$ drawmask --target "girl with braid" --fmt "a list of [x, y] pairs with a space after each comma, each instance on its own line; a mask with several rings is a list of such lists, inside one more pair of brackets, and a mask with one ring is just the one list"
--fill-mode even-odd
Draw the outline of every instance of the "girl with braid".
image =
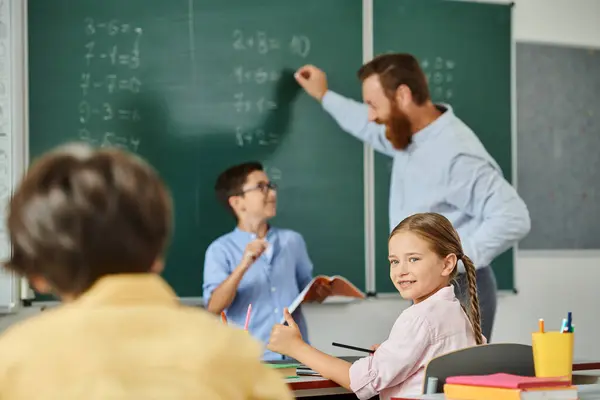
[[[327, 378], [354, 392], [361, 399], [369, 399], [379, 394], [381, 400], [385, 400], [402, 395], [417, 395], [423, 393], [425, 365], [432, 359], [441, 355], [464, 348], [485, 343], [486, 339], [482, 334], [474, 264], [463, 252], [459, 236], [447, 218], [437, 213], [412, 214], [392, 230], [388, 243], [391, 280], [404, 299], [410, 300], [414, 303], [401, 313], [394, 325], [387, 340], [380, 345], [373, 346], [374, 353], [351, 364], [341, 359], [325, 354], [305, 343], [294, 321], [286, 309], [285, 314], [287, 325], [277, 325], [273, 328], [268, 346], [270, 350], [286, 355], [297, 360]], [[460, 260], [465, 266], [470, 298], [469, 306], [464, 308], [455, 295], [453, 284], [458, 272], [457, 265]]]

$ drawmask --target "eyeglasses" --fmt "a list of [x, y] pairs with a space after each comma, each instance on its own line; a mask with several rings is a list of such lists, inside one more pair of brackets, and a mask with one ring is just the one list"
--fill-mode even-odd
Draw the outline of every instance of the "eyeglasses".
[[277, 184], [270, 182], [260, 182], [255, 186], [244, 190], [239, 193], [238, 195], [242, 195], [248, 192], [258, 190], [265, 194], [270, 190], [277, 190]]

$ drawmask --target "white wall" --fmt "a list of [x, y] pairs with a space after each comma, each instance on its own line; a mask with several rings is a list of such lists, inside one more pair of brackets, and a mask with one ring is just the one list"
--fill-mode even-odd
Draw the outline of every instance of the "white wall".
[[[497, 316], [492, 341], [497, 342], [517, 342], [530, 344], [531, 332], [537, 329], [538, 318], [545, 318], [547, 329], [557, 329], [568, 311], [573, 311], [576, 328], [575, 357], [600, 360], [600, 348], [594, 340], [600, 330], [600, 314], [597, 308], [600, 304], [598, 285], [600, 281], [600, 252], [579, 251], [555, 253], [551, 252], [541, 253], [519, 251], [515, 268], [517, 294], [500, 293]], [[514, 35], [516, 40], [600, 48], [600, 0], [516, 0], [514, 12]], [[325, 351], [335, 354], [348, 354], [330, 345], [332, 341], [345, 342], [359, 346], [369, 346], [385, 338], [397, 316], [408, 304], [398, 297], [392, 299], [368, 300], [364, 302], [344, 305], [335, 304], [305, 307], [313, 344]], [[497, 0], [479, 0], [494, 2], [502, 2]]]
[[595, 0], [463, 0], [493, 3], [514, 3], [514, 33], [516, 40], [579, 46], [600, 47], [600, 1]]
[[515, 36], [517, 40], [554, 43], [570, 45], [600, 47], [600, 1], [596, 0], [515, 0]]
[[[598, 304], [598, 283], [600, 279], [600, 252], [586, 252], [530, 254], [519, 253], [516, 266], [516, 284], [519, 291], [517, 295], [501, 293], [493, 338], [494, 342], [504, 341], [530, 343], [530, 333], [537, 328], [537, 320], [541, 317], [545, 318], [548, 329], [557, 328], [567, 311], [573, 311], [576, 327], [576, 357], [590, 359], [600, 359], [600, 348], [596, 344], [594, 338], [600, 329], [600, 314], [596, 308]], [[515, 40], [555, 43], [600, 48], [600, 0], [517, 0], [515, 7]], [[369, 300], [360, 303], [311, 306], [306, 307], [312, 342], [318, 347], [333, 354], [348, 354], [330, 346], [332, 341], [346, 342], [360, 346], [368, 346], [384, 339], [399, 314], [408, 304], [396, 298]], [[21, 316], [11, 316], [0, 319], [0, 328], [12, 322]], [[23, 315], [30, 315], [34, 310], [24, 310]]]

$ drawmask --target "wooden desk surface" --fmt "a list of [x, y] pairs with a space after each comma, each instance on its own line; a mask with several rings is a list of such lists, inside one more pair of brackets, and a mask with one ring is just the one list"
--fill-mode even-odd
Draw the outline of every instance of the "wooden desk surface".
[[[333, 394], [350, 393], [336, 383], [330, 380], [320, 377], [305, 376], [297, 378], [287, 379], [286, 382], [296, 397], [323, 396]], [[584, 360], [576, 360], [573, 365], [573, 371], [577, 371], [600, 370], [600, 361]], [[443, 397], [431, 397], [431, 399], [443, 399]], [[429, 399], [429, 397], [421, 397], [424, 399]], [[596, 399], [593, 397], [589, 397], [589, 399]], [[597, 386], [595, 385], [584, 385], [587, 386]], [[420, 399], [418, 396], [416, 399]]]

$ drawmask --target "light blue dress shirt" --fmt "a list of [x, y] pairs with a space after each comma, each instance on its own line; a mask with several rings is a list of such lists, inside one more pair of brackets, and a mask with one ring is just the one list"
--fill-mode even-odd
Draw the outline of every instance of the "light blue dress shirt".
[[[464, 252], [478, 268], [489, 266], [494, 258], [513, 246], [530, 231], [530, 219], [528, 209], [511, 184], [504, 179], [500, 168], [471, 129], [456, 116], [449, 105], [437, 105], [446, 111], [430, 125], [413, 135], [413, 141], [406, 150], [395, 150], [385, 136], [385, 126], [368, 121], [368, 109], [366, 105], [344, 97], [329, 90], [322, 100], [323, 107], [345, 131], [370, 145], [377, 151], [393, 158], [389, 205], [390, 231], [405, 218], [415, 213], [428, 212], [440, 213], [449, 219], [460, 235]], [[464, 272], [464, 265], [460, 263], [458, 272]]]
[[[269, 338], [273, 326], [281, 322], [284, 308], [289, 306], [302, 290], [312, 279], [313, 266], [306, 249], [305, 241], [298, 232], [270, 227], [265, 239], [268, 243], [268, 248], [254, 263], [243, 276], [233, 302], [225, 312], [229, 322], [243, 328], [245, 322], [248, 305], [253, 304], [249, 327], [249, 331], [252, 336], [266, 344]], [[203, 291], [204, 303], [208, 304], [213, 292], [232, 272], [240, 264], [245, 248], [257, 236], [236, 228], [235, 230], [220, 237], [209, 246], [205, 255]], [[308, 342], [308, 335], [306, 322], [300, 307], [292, 315], [299, 327], [304, 340]], [[265, 349], [263, 360], [282, 360], [283, 356]]]

